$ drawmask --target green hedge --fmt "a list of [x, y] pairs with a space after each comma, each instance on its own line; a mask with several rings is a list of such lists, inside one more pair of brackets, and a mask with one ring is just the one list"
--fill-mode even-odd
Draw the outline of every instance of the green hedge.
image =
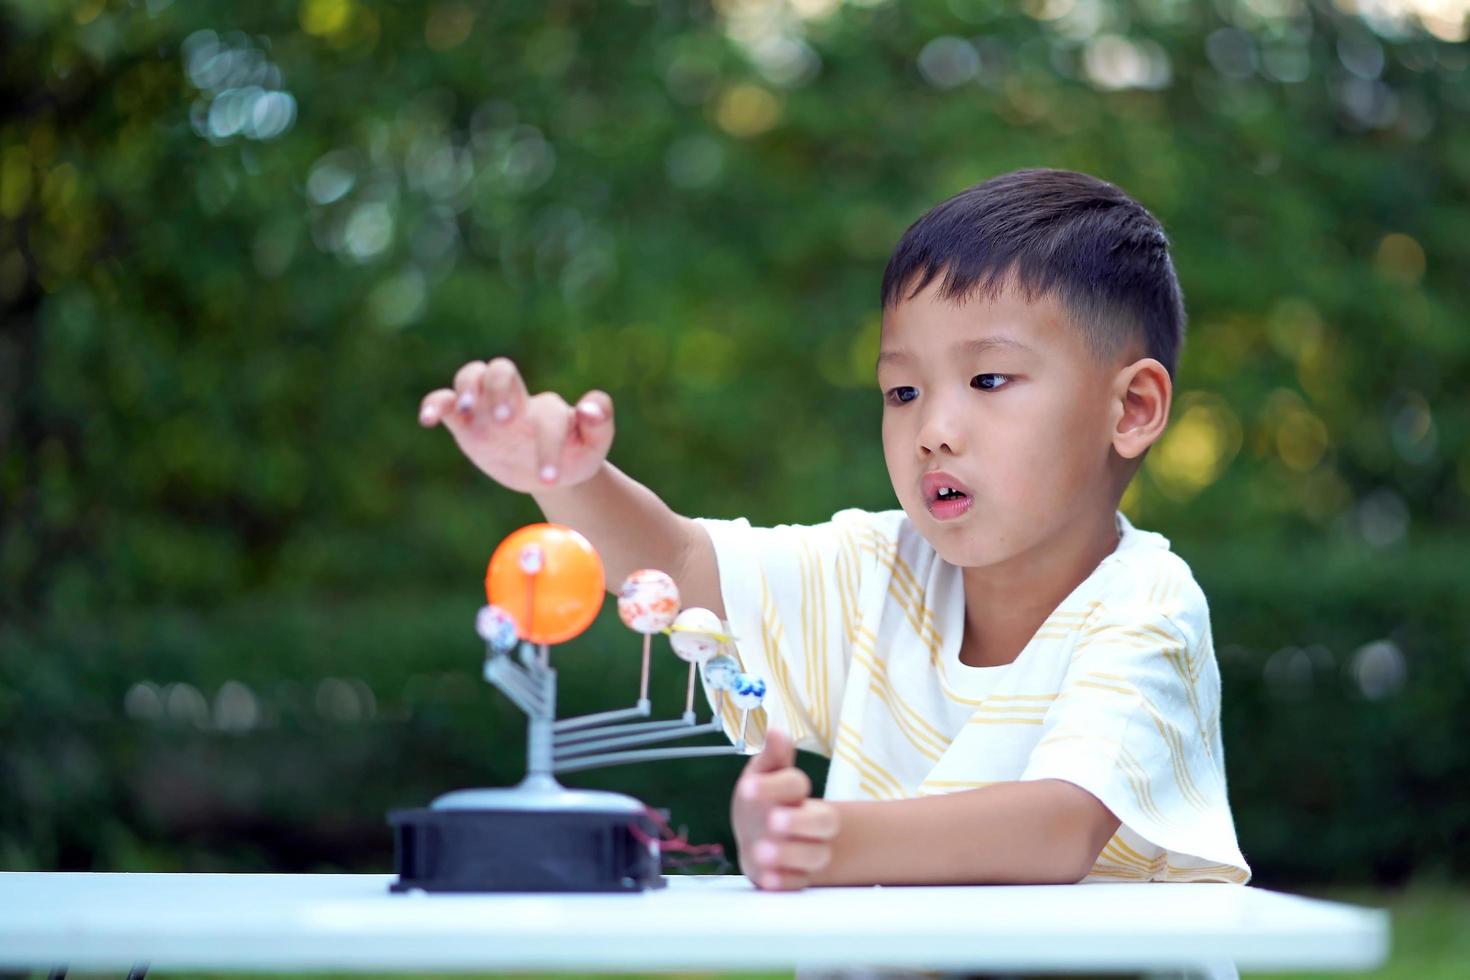
[[[384, 867], [384, 811], [457, 786], [514, 779], [524, 735], [478, 676], [469, 625], [486, 556], [506, 532], [539, 516], [529, 501], [496, 491], [415, 416], [418, 399], [468, 359], [511, 354], [537, 389], [610, 391], [619, 416], [612, 459], [686, 514], [812, 523], [845, 506], [894, 506], [878, 439], [876, 289], [889, 248], [922, 210], [973, 182], [1022, 165], [1069, 166], [1118, 182], [1154, 210], [1168, 231], [1191, 315], [1173, 422], [1125, 504], [1141, 525], [1171, 535], [1210, 595], [1226, 689], [1227, 754], [1243, 845], [1262, 880], [1397, 879], [1429, 868], [1465, 875], [1467, 627], [1459, 582], [1470, 515], [1469, 269], [1470, 57], [1451, 23], [1359, 19], [1333, 5], [848, 3], [807, 19], [742, 20], [741, 5], [287, 2], [0, 3], [0, 788], [0, 867]], [[697, 840], [721, 837], [736, 759], [586, 775], [674, 808]], [[129, 690], [140, 712], [166, 683], [186, 719], [231, 680], [256, 692], [275, 720], [246, 734], [143, 721], [123, 712]], [[595, 710], [637, 670], [628, 638], [604, 622], [583, 642], [588, 669], [567, 678], [563, 710]], [[226, 718], [249, 701], [228, 687]]]

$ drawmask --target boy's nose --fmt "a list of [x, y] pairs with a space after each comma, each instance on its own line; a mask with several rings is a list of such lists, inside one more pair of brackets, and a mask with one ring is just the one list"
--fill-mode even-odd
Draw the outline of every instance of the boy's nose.
[[935, 411], [925, 416], [918, 435], [918, 449], [921, 458], [941, 452], [953, 455], [963, 450], [963, 439], [959, 428], [955, 421], [953, 413], [944, 411]]

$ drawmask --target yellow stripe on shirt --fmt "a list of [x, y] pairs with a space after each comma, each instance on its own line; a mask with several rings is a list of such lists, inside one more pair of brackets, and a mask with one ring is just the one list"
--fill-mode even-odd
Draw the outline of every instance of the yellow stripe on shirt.
[[861, 747], [861, 734], [847, 724], [839, 722], [835, 748], [867, 778], [888, 791], [896, 798], [905, 798], [907, 794], [901, 782], [876, 761], [867, 756]]
[[931, 724], [925, 716], [913, 708], [898, 694], [887, 671], [887, 663], [877, 656], [876, 639], [868, 628], [864, 627], [859, 630], [859, 641], [854, 647], [854, 659], [867, 669], [872, 676], [880, 681], [895, 698], [899, 707], [905, 712], [911, 724], [923, 731], [931, 742], [942, 750], [950, 744], [950, 739], [942, 732]]

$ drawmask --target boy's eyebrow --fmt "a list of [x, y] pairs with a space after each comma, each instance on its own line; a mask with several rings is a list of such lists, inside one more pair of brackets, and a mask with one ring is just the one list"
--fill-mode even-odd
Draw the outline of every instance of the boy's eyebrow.
[[[1012, 338], [1004, 336], [991, 336], [982, 338], [974, 338], [954, 343], [950, 349], [950, 355], [976, 355], [1000, 351], [1008, 351], [1020, 353], [1033, 353], [1032, 348]], [[880, 366], [886, 361], [906, 361], [911, 359], [909, 352], [901, 348], [894, 348], [879, 352], [876, 364]]]

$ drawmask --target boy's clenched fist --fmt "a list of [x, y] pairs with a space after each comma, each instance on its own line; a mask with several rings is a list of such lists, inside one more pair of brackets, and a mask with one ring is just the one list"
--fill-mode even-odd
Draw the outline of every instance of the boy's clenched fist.
[[761, 890], [799, 890], [811, 884], [815, 874], [827, 866], [832, 856], [832, 843], [839, 829], [838, 809], [826, 801], [810, 798], [811, 784], [808, 775], [794, 765], [795, 747], [787, 734], [773, 727], [768, 729], [762, 751], [750, 759], [736, 784], [731, 803], [731, 821], [736, 840], [741, 871]]

